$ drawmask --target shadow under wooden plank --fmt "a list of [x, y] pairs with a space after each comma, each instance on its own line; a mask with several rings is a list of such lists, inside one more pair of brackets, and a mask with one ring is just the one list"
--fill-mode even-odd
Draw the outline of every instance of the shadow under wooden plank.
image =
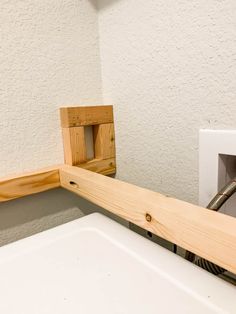
[[95, 212], [100, 212], [121, 223], [126, 226], [128, 225], [126, 222], [96, 205], [65, 190], [60, 188], [41, 193], [23, 197], [9, 202], [0, 203], [0, 246], [10, 243], [43, 231], [92, 213]]

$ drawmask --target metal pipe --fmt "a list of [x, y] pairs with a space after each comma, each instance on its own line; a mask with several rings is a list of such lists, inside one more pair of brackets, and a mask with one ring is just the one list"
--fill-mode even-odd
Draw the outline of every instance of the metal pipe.
[[[207, 207], [207, 209], [215, 211], [218, 211], [224, 204], [236, 191], [236, 178], [234, 178], [234, 179], [227, 183], [214, 197], [210, 202]], [[195, 254], [189, 251], [186, 251], [185, 255], [185, 259], [186, 259], [191, 262], [193, 262], [197, 265], [214, 274], [217, 275], [221, 274], [225, 272], [225, 269], [224, 269], [213, 263], [209, 261], [202, 258], [198, 258], [197, 260]]]
[[207, 208], [211, 210], [218, 211], [224, 204], [236, 191], [236, 178], [234, 178], [234, 179], [227, 183], [216, 195], [210, 202], [207, 207]]

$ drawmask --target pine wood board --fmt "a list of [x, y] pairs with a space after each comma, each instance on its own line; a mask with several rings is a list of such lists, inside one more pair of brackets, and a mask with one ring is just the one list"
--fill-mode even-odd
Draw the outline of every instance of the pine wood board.
[[86, 146], [85, 135], [85, 131], [84, 127], [74, 127], [70, 128], [62, 128], [63, 143], [64, 151], [64, 159], [65, 163], [71, 165], [75, 165], [86, 162], [87, 158]]
[[46, 168], [33, 172], [26, 173], [18, 176], [17, 175], [13, 176], [7, 177], [0, 179], [0, 202], [3, 202], [29, 195], [45, 191], [55, 188], [60, 187], [59, 170], [60, 166], [55, 166]]
[[108, 159], [94, 159], [83, 164], [78, 165], [77, 167], [92, 171], [103, 175], [111, 175], [116, 173], [116, 165], [115, 158], [110, 158]]
[[102, 124], [96, 125], [95, 124], [93, 134], [94, 132], [94, 144], [95, 158], [100, 159], [116, 158], [115, 157], [115, 139], [114, 124], [112, 123], [108, 123], [106, 124]]
[[113, 123], [113, 107], [112, 105], [109, 105], [105, 106], [90, 106], [82, 107], [84, 106], [78, 107], [64, 107], [60, 108], [61, 124], [62, 128], [81, 126], [93, 125], [100, 124], [109, 123]]
[[63, 166], [60, 171], [60, 176], [61, 186], [121, 217], [126, 220], [135, 224], [165, 239], [174, 243], [187, 250], [191, 251], [200, 256], [236, 274], [236, 219], [189, 203], [168, 197], [155, 192], [114, 179], [97, 174], [80, 168], [68, 166]]

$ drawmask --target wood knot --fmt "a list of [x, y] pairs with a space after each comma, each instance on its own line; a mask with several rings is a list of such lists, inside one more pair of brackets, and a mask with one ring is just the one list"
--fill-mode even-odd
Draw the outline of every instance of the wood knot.
[[150, 214], [146, 213], [146, 220], [147, 222], [151, 222], [152, 218], [152, 216]]

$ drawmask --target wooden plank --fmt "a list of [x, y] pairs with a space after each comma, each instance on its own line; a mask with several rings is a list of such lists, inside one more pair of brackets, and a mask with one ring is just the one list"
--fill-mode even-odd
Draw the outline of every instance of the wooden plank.
[[85, 136], [85, 132], [84, 127], [74, 127], [72, 128], [63, 128], [62, 131], [63, 138], [64, 154], [64, 159], [66, 164], [73, 165], [77, 165], [85, 162], [87, 158], [86, 147]]
[[109, 105], [110, 106], [99, 106], [77, 107], [70, 107], [60, 108], [61, 124], [63, 128], [79, 126], [93, 125], [105, 123], [112, 123], [113, 121], [113, 106]]
[[104, 160], [94, 159], [83, 164], [78, 165], [78, 167], [95, 172], [100, 174], [107, 175], [111, 175], [116, 173], [116, 167], [115, 158], [111, 158]]
[[45, 191], [55, 188], [60, 187], [59, 170], [59, 166], [53, 166], [55, 167], [50, 167], [34, 172], [32, 172], [17, 176], [13, 176], [0, 179], [0, 202], [3, 202], [18, 198], [29, 195]]
[[232, 217], [208, 210], [179, 200], [173, 199], [152, 191], [123, 182], [75, 167], [65, 166], [60, 169], [61, 186], [123, 218], [135, 224], [192, 252], [215, 263], [231, 272], [236, 273], [236, 219]]
[[[91, 106], [89, 107], [78, 107], [62, 108], [60, 109], [61, 115], [61, 119], [64, 147], [65, 163], [69, 165], [82, 166], [80, 167], [106, 175], [114, 174], [116, 170], [115, 161], [115, 141], [113, 117], [113, 106]], [[94, 156], [96, 158], [90, 161], [88, 159], [86, 148], [86, 144], [85, 127], [91, 125], [93, 126]]]
[[94, 144], [95, 158], [102, 159], [114, 158], [115, 156], [115, 139], [114, 124], [112, 123], [108, 123], [106, 124], [101, 124], [94, 126], [93, 130], [94, 136]]

